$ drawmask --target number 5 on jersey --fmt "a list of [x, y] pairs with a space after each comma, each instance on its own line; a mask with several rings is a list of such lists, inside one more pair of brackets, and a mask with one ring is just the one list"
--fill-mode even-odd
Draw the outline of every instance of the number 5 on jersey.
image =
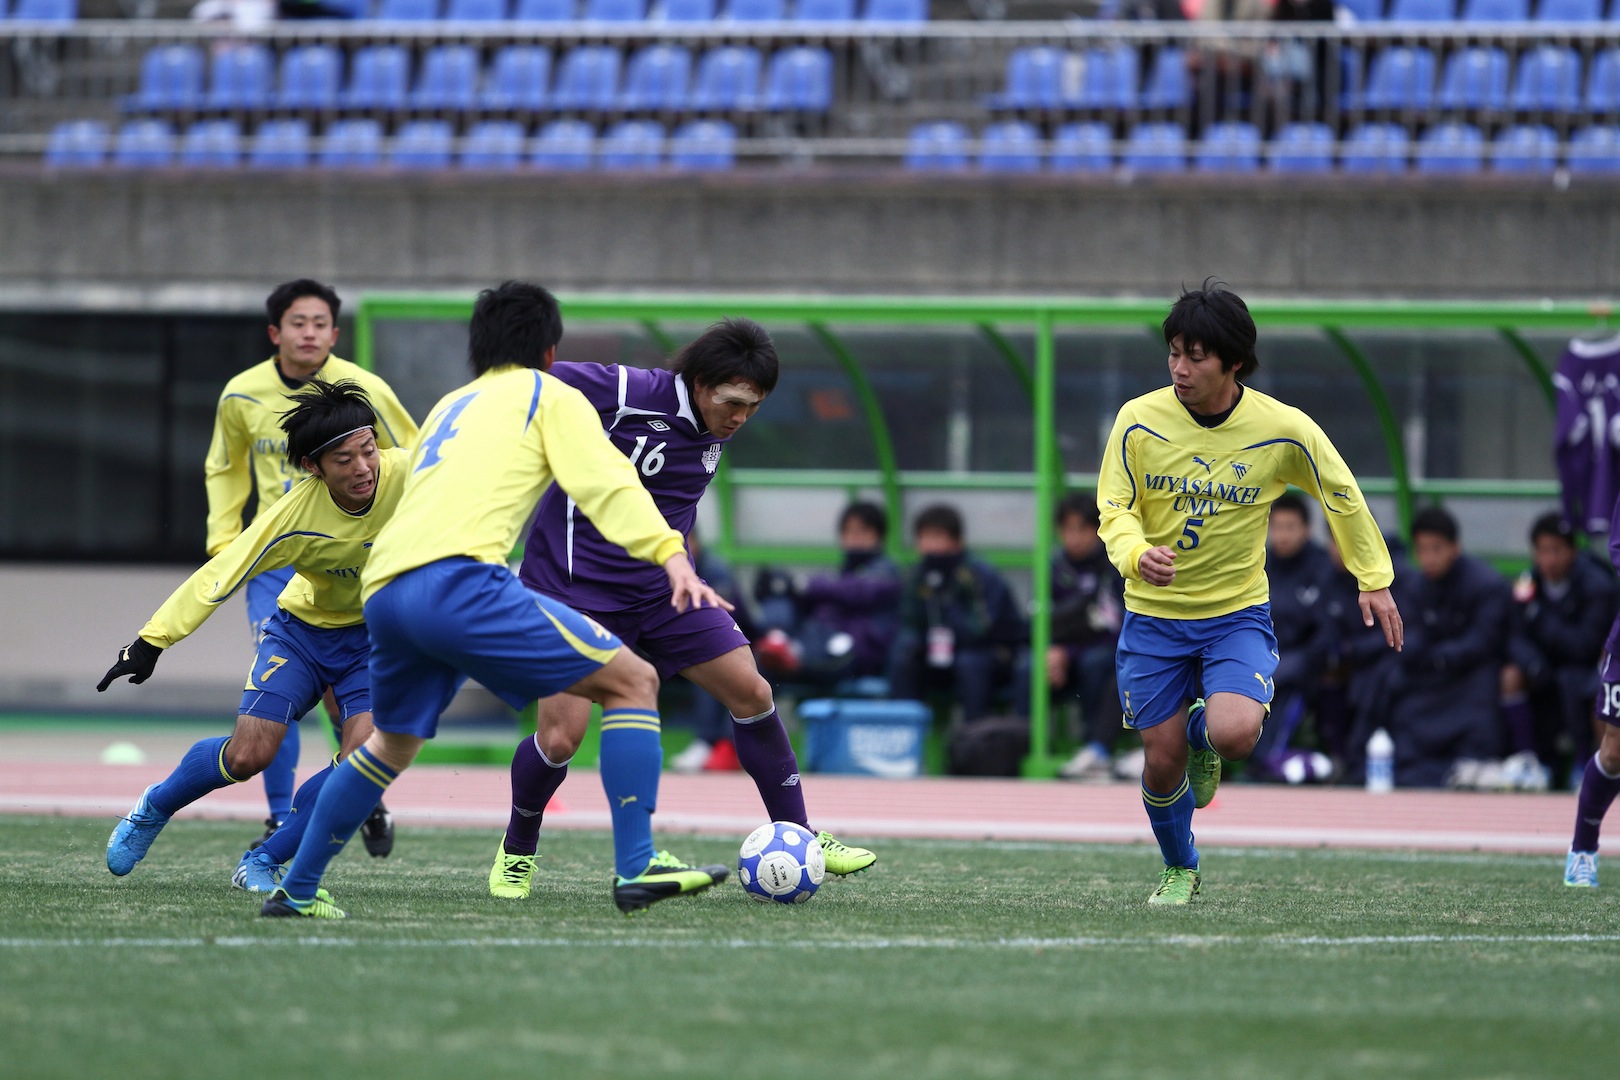
[[1200, 517], [1189, 517], [1185, 523], [1181, 537], [1176, 540], [1175, 547], [1181, 550], [1189, 551], [1197, 547], [1200, 541], [1200, 536], [1195, 530], [1203, 526], [1205, 520]]

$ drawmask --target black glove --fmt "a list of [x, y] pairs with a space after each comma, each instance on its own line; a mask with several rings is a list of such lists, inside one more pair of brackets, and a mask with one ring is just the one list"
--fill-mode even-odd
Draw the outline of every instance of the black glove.
[[96, 687], [98, 692], [104, 692], [112, 682], [127, 675], [132, 684], [141, 684], [150, 677], [163, 650], [138, 637], [132, 643], [122, 649], [118, 660], [108, 671]]

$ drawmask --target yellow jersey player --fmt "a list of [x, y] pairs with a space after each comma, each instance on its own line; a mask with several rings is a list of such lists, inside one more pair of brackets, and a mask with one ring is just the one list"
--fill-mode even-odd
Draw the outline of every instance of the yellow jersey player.
[[1141, 795], [1166, 864], [1150, 904], [1186, 904], [1200, 889], [1199, 862], [1191, 827], [1194, 809], [1209, 804], [1220, 779], [1221, 760], [1246, 758], [1259, 738], [1270, 700], [1277, 658], [1264, 566], [1269, 505], [1292, 484], [1319, 500], [1347, 567], [1358, 581], [1364, 622], [1380, 624], [1391, 648], [1402, 648], [1402, 623], [1389, 589], [1394, 573], [1383, 538], [1347, 465], [1315, 422], [1302, 412], [1244, 385], [1257, 366], [1255, 326], [1244, 302], [1209, 280], [1203, 288], [1182, 294], [1163, 323], [1171, 385], [1128, 402], [1120, 410], [1106, 445], [1099, 474], [1100, 532], [1111, 560], [1125, 578], [1125, 615], [1115, 663], [1125, 723], [1142, 734], [1145, 758]]
[[265, 917], [344, 917], [319, 888], [327, 864], [361, 825], [385, 789], [413, 760], [464, 678], [473, 677], [515, 708], [565, 690], [603, 705], [599, 769], [612, 814], [616, 868], [613, 896], [621, 911], [635, 911], [667, 898], [703, 891], [727, 875], [725, 866], [693, 868], [654, 848], [651, 827], [661, 764], [657, 671], [606, 630], [562, 603], [523, 585], [505, 562], [541, 496], [554, 480], [608, 540], [665, 569], [671, 607], [728, 606], [692, 570], [681, 535], [665, 522], [630, 462], [602, 435], [599, 415], [580, 392], [548, 374], [563, 328], [555, 298], [538, 286], [510, 281], [478, 296], [470, 326], [468, 354], [475, 380], [445, 396], [431, 412], [411, 456], [409, 479], [396, 517], [379, 537], [362, 581], [375, 703], [374, 734], [333, 772], [316, 803], [308, 830], [280, 885], [261, 908]]
[[[291, 727], [331, 689], [342, 726], [344, 754], [370, 735], [369, 645], [362, 620], [361, 575], [373, 543], [399, 503], [408, 467], [407, 450], [377, 448], [374, 413], [364, 392], [354, 383], [314, 381], [292, 399], [294, 406], [282, 422], [289, 459], [297, 461], [307, 476], [176, 590], [146, 624], [97, 686], [99, 692], [126, 675], [137, 685], [150, 677], [162, 652], [196, 631], [221, 603], [250, 582], [286, 567], [294, 571], [259, 639], [232, 736], [200, 740], [190, 748], [168, 778], [149, 787], [109, 838], [105, 860], [112, 874], [128, 875], [175, 812], [215, 789], [248, 780], [272, 762]], [[269, 892], [309, 818], [307, 811], [332, 770], [329, 766], [306, 781], [294, 798], [288, 823], [244, 856], [232, 884]]]
[[[281, 415], [293, 406], [292, 395], [313, 379], [356, 382], [367, 395], [377, 416], [376, 440], [380, 448], [407, 447], [415, 440], [416, 425], [385, 381], [374, 374], [331, 354], [339, 335], [340, 298], [332, 287], [307, 278], [281, 283], [267, 298], [268, 334], [277, 354], [231, 378], [220, 395], [204, 473], [209, 506], [206, 554], [217, 555], [242, 532], [248, 500], [256, 497], [256, 516], [263, 515], [305, 475], [296, 462], [287, 461], [285, 436], [279, 425]], [[299, 727], [291, 724], [278, 756], [262, 772], [269, 809], [266, 837], [288, 816], [300, 748]], [[293, 572], [288, 567], [252, 578], [244, 593], [254, 640], [277, 610], [276, 600]], [[385, 856], [392, 847], [392, 826], [382, 810], [363, 834], [371, 853]]]

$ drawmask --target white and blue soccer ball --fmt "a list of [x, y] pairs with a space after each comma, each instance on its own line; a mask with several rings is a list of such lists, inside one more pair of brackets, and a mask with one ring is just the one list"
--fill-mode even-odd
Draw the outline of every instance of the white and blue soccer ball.
[[806, 828], [793, 822], [778, 821], [762, 825], [749, 834], [741, 846], [738, 865], [739, 879], [746, 892], [757, 901], [790, 904], [807, 902], [818, 889], [825, 875], [825, 857], [815, 834]]

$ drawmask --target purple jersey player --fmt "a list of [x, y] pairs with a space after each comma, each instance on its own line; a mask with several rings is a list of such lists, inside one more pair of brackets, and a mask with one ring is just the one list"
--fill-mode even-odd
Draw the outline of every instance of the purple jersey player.
[[[1577, 812], [1571, 847], [1566, 859], [1565, 885], [1575, 887], [1595, 887], [1599, 884], [1597, 856], [1601, 823], [1608, 809], [1620, 793], [1620, 617], [1617, 617], [1609, 633], [1600, 663], [1600, 684], [1596, 711], [1603, 722], [1602, 736], [1595, 754], [1585, 764], [1578, 795]], [[1616, 499], [1610, 523], [1609, 546], [1611, 561], [1620, 560], [1620, 499]]]
[[[668, 586], [660, 571], [650, 575], [620, 548], [607, 541], [561, 490], [554, 488], [542, 499], [527, 541], [520, 576], [525, 584], [590, 616], [648, 658], [663, 679], [681, 673], [729, 708], [739, 761], [755, 782], [770, 817], [809, 826], [796, 758], [775, 708], [770, 685], [759, 673], [748, 641], [730, 614], [716, 607], [676, 612], [668, 602]], [[672, 528], [689, 535], [701, 497], [717, 469], [725, 444], [754, 414], [778, 381], [778, 359], [768, 334], [757, 323], [741, 318], [721, 321], [679, 352], [667, 371], [573, 363], [556, 363], [549, 373], [581, 391], [598, 412], [607, 437], [636, 466], [643, 484]], [[591, 706], [585, 700], [563, 694], [542, 701], [538, 734], [519, 743], [512, 765], [513, 806], [509, 827], [488, 880], [496, 897], [523, 898], [530, 894], [542, 813], [586, 731]], [[825, 832], [818, 834], [830, 874], [850, 874], [876, 862], [871, 851], [847, 847]]]

